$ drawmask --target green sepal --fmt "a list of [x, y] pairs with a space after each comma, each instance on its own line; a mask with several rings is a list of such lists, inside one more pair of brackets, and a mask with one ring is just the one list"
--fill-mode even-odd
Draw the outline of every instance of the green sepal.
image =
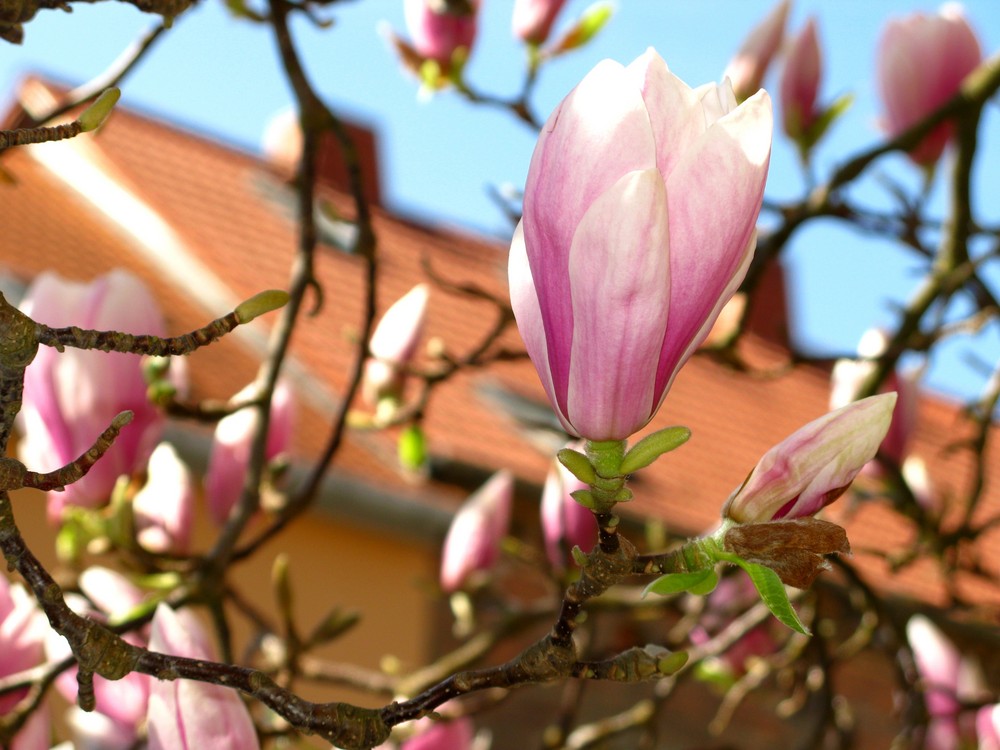
[[598, 507], [598, 503], [592, 492], [589, 490], [578, 490], [570, 493], [574, 500], [583, 506], [589, 509], [594, 510]]
[[583, 46], [595, 37], [610, 19], [614, 11], [614, 6], [610, 3], [599, 2], [589, 6], [571, 28], [554, 46], [549, 55], [555, 56]]
[[[804, 158], [811, 150], [833, 124], [839, 118], [850, 108], [854, 101], [854, 95], [849, 92], [839, 97], [824, 110], [819, 115], [809, 128], [794, 137]], [[797, 125], [793, 125], [792, 131], [802, 128]]]
[[239, 323], [244, 324], [248, 323], [258, 316], [280, 308], [286, 304], [290, 298], [286, 291], [273, 289], [260, 292], [237, 306], [234, 312]]
[[109, 617], [108, 624], [114, 626], [136, 619], [141, 619], [150, 615], [156, 608], [159, 603], [163, 600], [164, 596], [156, 596], [143, 600], [125, 612], [117, 616]]
[[620, 471], [624, 474], [630, 474], [649, 465], [662, 455], [675, 449], [684, 444], [691, 437], [691, 431], [685, 426], [673, 426], [655, 432], [642, 439], [627, 451], [620, 466]]
[[181, 585], [184, 581], [180, 573], [175, 571], [164, 571], [166, 572], [155, 573], [142, 575], [134, 578], [133, 582], [141, 588], [162, 592], [166, 594], [171, 592]]
[[572, 449], [567, 448], [560, 450], [557, 454], [557, 459], [571, 474], [582, 482], [588, 485], [592, 485], [596, 483], [597, 477], [595, 470], [587, 456], [580, 452]]
[[409, 471], [419, 471], [424, 468], [428, 460], [427, 444], [426, 437], [420, 425], [413, 423], [403, 429], [398, 439], [397, 448], [398, 459], [402, 468]]
[[784, 585], [776, 572], [765, 566], [747, 561], [733, 554], [714, 549], [712, 554], [719, 559], [739, 566], [748, 574], [762, 600], [771, 612], [778, 620], [791, 629], [804, 635], [811, 635], [810, 631], [800, 620], [790, 601]]
[[79, 116], [78, 120], [82, 132], [92, 131], [99, 127], [107, 118], [120, 98], [120, 89], [112, 87], [103, 91], [87, 109]]
[[663, 596], [673, 595], [685, 591], [695, 595], [705, 595], [714, 590], [718, 582], [718, 576], [712, 566], [706, 569], [681, 573], [674, 573], [663, 575], [646, 586], [642, 593], [644, 599], [650, 592]]
[[317, 625], [308, 638], [306, 642], [308, 646], [319, 646], [335, 640], [355, 626], [360, 621], [361, 615], [356, 611], [350, 610], [344, 611], [338, 606], [332, 609]]
[[685, 651], [680, 651], [676, 652], [671, 652], [660, 658], [657, 663], [657, 670], [660, 676], [669, 676], [674, 674], [680, 670], [689, 661], [689, 654]]
[[626, 487], [624, 487], [616, 493], [614, 497], [614, 501], [618, 503], [627, 502], [631, 501], [634, 496], [631, 490]]

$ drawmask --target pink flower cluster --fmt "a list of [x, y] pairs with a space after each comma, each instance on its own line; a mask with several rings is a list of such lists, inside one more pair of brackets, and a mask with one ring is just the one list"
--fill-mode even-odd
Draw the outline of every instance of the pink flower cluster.
[[[19, 446], [21, 460], [34, 471], [52, 471], [80, 457], [121, 411], [131, 410], [135, 416], [110, 449], [85, 477], [67, 487], [64, 492], [49, 494], [49, 516], [55, 523], [66, 505], [99, 506], [107, 501], [119, 475], [130, 475], [143, 467], [161, 436], [165, 417], [147, 398], [147, 386], [141, 370], [142, 358], [136, 355], [71, 349], [61, 352], [42, 346], [25, 374], [23, 403], [20, 420], [23, 437]], [[150, 292], [140, 280], [124, 271], [113, 271], [88, 283], [68, 281], [48, 272], [38, 276], [29, 288], [20, 309], [36, 321], [54, 327], [78, 326], [82, 328], [165, 335], [164, 319]]]
[[[884, 124], [890, 136], [896, 136], [929, 115], [956, 94], [962, 82], [980, 63], [982, 56], [979, 41], [957, 3], [947, 3], [936, 13], [917, 13], [889, 20], [879, 40], [876, 64], [878, 85], [885, 111]], [[827, 114], [817, 101], [823, 64], [816, 19], [810, 17], [786, 49], [779, 85], [783, 127], [788, 136], [808, 149], [820, 134], [814, 128], [830, 124], [820, 122]], [[762, 85], [767, 70], [782, 48], [791, 0], [781, 0], [759, 24], [752, 29], [723, 74], [730, 79], [739, 101], [749, 97]], [[917, 164], [927, 166], [937, 162], [950, 137], [953, 126], [945, 121], [908, 153]]]

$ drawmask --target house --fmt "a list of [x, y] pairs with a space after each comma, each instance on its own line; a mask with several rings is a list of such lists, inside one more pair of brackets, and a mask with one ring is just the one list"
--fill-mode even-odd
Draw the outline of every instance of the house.
[[[155, 290], [173, 334], [192, 330], [262, 289], [285, 286], [295, 249], [295, 198], [286, 164], [252, 155], [129, 109], [126, 102], [96, 135], [12, 150], [0, 156], [0, 164], [17, 182], [0, 186], [0, 263], [11, 295], [46, 268], [83, 280], [125, 266]], [[275, 553], [289, 554], [299, 619], [309, 628], [333, 607], [362, 611], [365, 619], [323, 654], [374, 670], [397, 664], [403, 671], [418, 665], [447, 639], [440, 599], [433, 601], [440, 542], [451, 515], [465, 496], [501, 466], [513, 469], [519, 480], [518, 528], [536, 538], [533, 504], [560, 438], [530, 362], [516, 358], [460, 373], [435, 390], [424, 422], [432, 459], [429, 477], [415, 478], [397, 469], [395, 433], [353, 429], [335, 459], [317, 507], [232, 574], [251, 606], [265, 612], [274, 602], [267, 582]], [[779, 269], [772, 269], [759, 296], [750, 332], [741, 343], [741, 354], [755, 369], [750, 376], [710, 356], [695, 356], [682, 372], [650, 430], [683, 423], [694, 431], [690, 442], [636, 477], [635, 501], [622, 509], [639, 530], [644, 521], [656, 521], [675, 537], [696, 535], [717, 525], [722, 504], [767, 448], [828, 409], [829, 368], [815, 365], [786, 367], [784, 289]], [[362, 310], [362, 262], [348, 253], [351, 205], [343, 190], [342, 167], [331, 150], [323, 159], [323, 240], [316, 263], [324, 298], [316, 315], [304, 318], [294, 340], [290, 373], [300, 404], [295, 452], [301, 466], [317, 455], [329, 430], [329, 421], [345, 385]], [[995, 619], [1000, 607], [1000, 530], [996, 526], [963, 554], [976, 555], [983, 575], [943, 570], [928, 560], [894, 570], [885, 557], [909, 550], [916, 541], [915, 529], [881, 502], [841, 503], [829, 508], [830, 517], [846, 525], [855, 554], [850, 563], [867, 586], [883, 595], [926, 606], [947, 606], [954, 599]], [[406, 220], [380, 203], [374, 138], [357, 129], [378, 238], [381, 311], [425, 277], [424, 262], [449, 283], [475, 285], [504, 300], [506, 246]], [[927, 395], [922, 401], [913, 451], [925, 458], [942, 498], [962, 497], [974, 476], [971, 456], [955, 447], [970, 432], [957, 405]], [[192, 398], [226, 399], [253, 378], [272, 321], [265, 318], [191, 357]], [[454, 355], [466, 354], [486, 335], [498, 311], [489, 302], [434, 287], [426, 332]], [[873, 748], [892, 733], [889, 665], [872, 657], [844, 675], [844, 684], [879, 697], [854, 703], [858, 721]], [[9, 129], [56, 105], [64, 89], [39, 77], [25, 78], [0, 123]], [[14, 504], [28, 541], [45, 562], [53, 563], [51, 537], [37, 493], [23, 491]], [[171, 433], [194, 466], [203, 463], [209, 433], [204, 426], [183, 424]], [[1000, 516], [1000, 488], [988, 483], [976, 519]], [[344, 695], [371, 704], [381, 700], [329, 685], [315, 694], [319, 700]], [[521, 349], [516, 330], [510, 325], [494, 346], [510, 351]], [[999, 466], [1000, 448], [991, 440], [987, 466]], [[685, 715], [692, 728], [705, 724], [703, 710]], [[764, 719], [751, 712], [740, 715], [752, 726]]]

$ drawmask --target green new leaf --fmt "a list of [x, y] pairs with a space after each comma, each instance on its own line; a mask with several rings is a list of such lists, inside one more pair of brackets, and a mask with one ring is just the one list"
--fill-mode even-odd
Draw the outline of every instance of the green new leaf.
[[750, 578], [762, 600], [776, 618], [791, 629], [804, 635], [812, 635], [801, 621], [791, 604], [784, 585], [776, 572], [762, 565], [750, 562], [736, 555], [714, 547], [709, 550], [711, 555], [715, 560], [728, 562], [742, 568]]
[[776, 618], [788, 627], [804, 635], [812, 635], [801, 621], [791, 604], [784, 585], [776, 573], [771, 569], [761, 565], [740, 560], [738, 564], [746, 571], [765, 604]]
[[648, 435], [633, 446], [625, 455], [622, 461], [620, 469], [622, 474], [630, 474], [649, 465], [662, 455], [675, 449], [686, 442], [691, 437], [691, 432], [687, 427], [675, 426], [663, 429]]
[[710, 593], [716, 586], [718, 582], [718, 577], [714, 569], [710, 567], [703, 570], [681, 573], [667, 574], [650, 583], [642, 592], [643, 598], [650, 593], [654, 593], [665, 596], [686, 591], [696, 595], [704, 595]]

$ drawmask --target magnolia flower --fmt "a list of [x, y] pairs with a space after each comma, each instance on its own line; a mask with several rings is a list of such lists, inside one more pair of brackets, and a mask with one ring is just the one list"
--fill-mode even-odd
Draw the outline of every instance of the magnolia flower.
[[906, 634], [920, 678], [924, 701], [929, 718], [924, 745], [929, 750], [954, 750], [965, 745], [962, 740], [974, 731], [978, 736], [980, 750], [1000, 747], [996, 742], [996, 726], [991, 727], [990, 706], [975, 715], [974, 726], [969, 726], [959, 720], [963, 702], [975, 703], [981, 700], [982, 678], [977, 663], [963, 657], [959, 649], [924, 615], [913, 615], [906, 624]]
[[895, 392], [874, 396], [855, 402], [812, 421], [772, 448], [763, 456], [742, 485], [733, 492], [724, 505], [722, 515], [739, 523], [760, 523], [782, 519], [794, 519], [812, 516], [843, 493], [868, 461], [873, 457], [889, 427], [896, 398]]
[[500, 543], [508, 530], [513, 499], [514, 480], [510, 472], [504, 470], [496, 473], [478, 490], [468, 498], [455, 516], [450, 526], [444, 543], [440, 576], [441, 588], [448, 593], [460, 588], [472, 573], [491, 569], [499, 559]]
[[976, 714], [976, 731], [979, 750], [1000, 750], [1000, 703], [982, 707]]
[[423, 331], [430, 288], [425, 284], [418, 284], [389, 308], [378, 323], [369, 344], [371, 358], [366, 362], [362, 390], [363, 397], [368, 403], [376, 405], [383, 399], [399, 400], [402, 394], [406, 375], [405, 369], [414, 356]]
[[[201, 750], [205, 748], [238, 748], [245, 750], [259, 749], [259, 742], [253, 722], [238, 693], [224, 687], [195, 680], [154, 680], [151, 689], [147, 716], [148, 750]], [[157, 607], [152, 623], [149, 648], [153, 651], [196, 659], [213, 660], [213, 651], [199, 621], [190, 610], [175, 611], [162, 602]]]
[[402, 744], [399, 750], [468, 750], [472, 747], [475, 734], [473, 722], [467, 716], [449, 721], [435, 721], [428, 719], [421, 719], [417, 724], [426, 723], [428, 728]]
[[771, 61], [781, 46], [786, 22], [790, 7], [790, 0], [781, 0], [761, 22], [751, 30], [740, 48], [723, 73], [723, 78], [729, 78], [738, 101], [743, 101], [755, 93], [760, 87]]
[[566, 0], [515, 0], [512, 18], [512, 29], [515, 36], [523, 41], [538, 45], [544, 43], [548, 37], [555, 20]]
[[[982, 56], [979, 42], [957, 3], [948, 3], [936, 14], [917, 13], [888, 21], [878, 44], [877, 69], [878, 84], [885, 111], [884, 124], [890, 135], [895, 136], [928, 116], [956, 94], [964, 78], [979, 65]], [[928, 166], [936, 162], [950, 137], [953, 126], [949, 121], [938, 126], [908, 154], [919, 165]]]
[[415, 51], [425, 59], [433, 59], [444, 65], [450, 63], [455, 52], [461, 48], [470, 50], [475, 40], [477, 28], [478, 0], [470, 0], [464, 2], [447, 3], [443, 0], [404, 0], [405, 21], [410, 40]]
[[[82, 479], [66, 487], [64, 492], [49, 494], [49, 519], [57, 521], [64, 505], [96, 506], [106, 502], [120, 474], [129, 475], [143, 467], [161, 433], [164, 417], [146, 398], [147, 386], [141, 370], [141, 359], [138, 355], [79, 350], [67, 347], [63, 352], [42, 346], [25, 374], [21, 421], [23, 436], [19, 449], [21, 459], [32, 471], [51, 471], [73, 461], [88, 449], [118, 413], [129, 409], [135, 414], [132, 421], [121, 433], [113, 445]], [[89, 283], [71, 282], [46, 272], [32, 282], [20, 309], [37, 322], [57, 327], [76, 326], [84, 328], [164, 335], [165, 323], [152, 295], [139, 279], [118, 269]]]
[[[241, 494], [245, 475], [249, 463], [251, 445], [257, 424], [257, 412], [255, 408], [247, 407], [225, 417], [216, 426], [205, 482], [206, 499], [210, 514], [215, 522], [221, 524], [225, 522]], [[293, 415], [293, 401], [291, 389], [285, 381], [279, 380], [272, 395], [268, 435], [265, 451], [265, 459], [270, 460], [286, 450], [291, 442]], [[257, 393], [257, 386], [251, 383], [232, 398], [235, 403], [252, 397]]]
[[756, 243], [755, 223], [761, 205], [770, 152], [772, 122], [769, 97], [762, 91], [738, 107], [728, 84], [692, 89], [673, 75], [652, 48], [627, 67], [611, 61], [600, 62], [561, 103], [542, 130], [531, 161], [524, 196], [524, 213], [512, 240], [509, 263], [511, 301], [521, 336], [563, 427], [573, 435], [597, 441], [625, 439], [653, 418], [678, 371], [705, 337], [746, 273]]
[[[47, 627], [44, 616], [28, 593], [20, 584], [11, 584], [5, 575], [0, 575], [0, 678], [18, 673], [43, 663], [43, 644]], [[50, 729], [48, 708], [44, 705], [33, 713], [16, 736], [10, 750], [47, 750], [49, 746]], [[0, 715], [6, 716], [25, 696], [27, 689], [0, 695]]]
[[[733, 620], [761, 599], [749, 578], [741, 575], [723, 577], [702, 604], [699, 596], [697, 623], [690, 632], [691, 642], [696, 645], [705, 644], [731, 624]], [[710, 674], [717, 674], [731, 679], [746, 674], [753, 659], [773, 654], [780, 646], [780, 642], [774, 631], [774, 620], [768, 620], [748, 630], [718, 657], [699, 667]]]
[[593, 513], [575, 500], [570, 494], [575, 491], [588, 489], [588, 485], [578, 479], [557, 461], [553, 461], [544, 486], [541, 503], [541, 520], [546, 553], [554, 569], [561, 570], [566, 566], [566, 551], [578, 545], [585, 552], [591, 550], [598, 539], [598, 528]]
[[780, 81], [780, 97], [782, 105], [784, 131], [791, 139], [801, 139], [807, 136], [820, 113], [816, 103], [822, 72], [822, 63], [815, 18], [810, 18], [793, 42], [784, 64]]
[[[145, 718], [151, 682], [149, 675], [133, 672], [118, 680], [110, 681], [98, 675], [94, 676], [95, 711], [87, 712], [74, 706], [67, 714], [67, 722], [74, 739], [74, 746], [83, 750], [127, 750], [135, 745], [139, 734], [139, 728]], [[80, 575], [79, 586], [87, 598], [71, 593], [66, 595], [67, 604], [78, 614], [104, 622], [127, 617], [145, 598], [145, 594], [120, 573], [103, 567], [95, 566], [87, 569]], [[77, 701], [77, 669], [73, 667], [58, 676], [55, 684], [61, 695], [72, 704]], [[49, 631], [45, 646], [48, 659], [55, 662], [71, 655], [71, 650], [66, 640], [54, 631]], [[145, 631], [124, 634], [125, 641], [144, 648], [147, 644]]]
[[183, 553], [188, 551], [193, 521], [194, 489], [190, 471], [169, 443], [159, 443], [149, 459], [147, 484], [133, 498], [137, 541], [147, 550], [160, 553]]

